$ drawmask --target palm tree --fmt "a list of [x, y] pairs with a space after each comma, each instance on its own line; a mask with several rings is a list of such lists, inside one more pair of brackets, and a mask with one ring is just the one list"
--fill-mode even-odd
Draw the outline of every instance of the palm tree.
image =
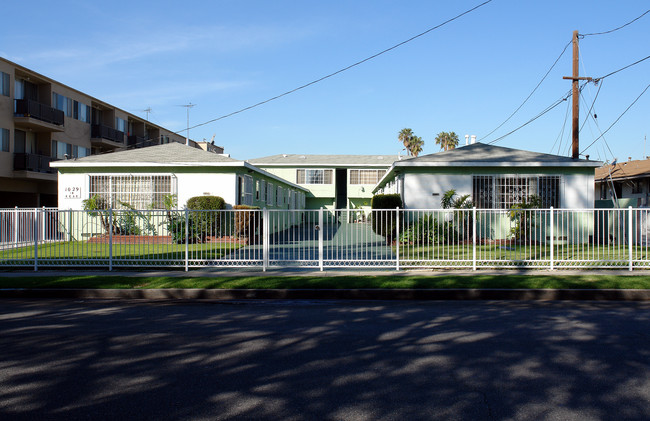
[[415, 157], [417, 157], [422, 150], [423, 148], [424, 142], [421, 137], [417, 136], [413, 136], [410, 142], [410, 147], [408, 148], [411, 155]]
[[459, 141], [458, 135], [454, 132], [440, 132], [435, 139], [436, 144], [440, 146], [444, 151], [455, 149], [458, 145]]
[[398, 140], [403, 143], [403, 144], [407, 151], [409, 150], [411, 140], [413, 136], [413, 134], [412, 129], [408, 128], [403, 128], [398, 134]]
[[411, 128], [404, 128], [399, 132], [398, 136], [398, 140], [403, 143], [407, 152], [409, 156], [417, 157], [422, 150], [424, 143], [421, 137], [415, 136]]

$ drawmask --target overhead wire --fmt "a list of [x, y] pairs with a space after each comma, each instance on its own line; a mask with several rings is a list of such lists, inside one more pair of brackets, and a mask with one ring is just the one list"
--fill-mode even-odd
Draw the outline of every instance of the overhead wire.
[[528, 121], [502, 136], [487, 143], [489, 144], [493, 144], [508, 136], [512, 134], [531, 123], [544, 115], [562, 103], [562, 102], [567, 100], [572, 94], [571, 90], [569, 90], [568, 93], [563, 96], [537, 115], [529, 120]]
[[508, 118], [507, 118], [500, 124], [494, 129], [487, 134], [479, 138], [480, 139], [486, 138], [492, 134], [500, 128], [506, 123], [523, 107], [536, 91], [556, 65], [564, 54], [569, 46], [573, 43], [569, 41], [555, 61], [535, 87], [520, 105], [512, 112]]
[[594, 33], [580, 34], [583, 36], [590, 36], [608, 34], [619, 30], [631, 24], [640, 19], [647, 14], [650, 13], [649, 9], [642, 14], [631, 21], [630, 21], [623, 25], [608, 31]]
[[608, 132], [627, 112], [641, 97], [650, 87], [649, 83], [644, 90], [639, 95], [623, 112], [604, 132], [584, 149], [581, 153], [585, 152], [588, 149]]
[[493, 1], [487, 0], [478, 5], [459, 14], [406, 40], [394, 45], [364, 59], [317, 79], [265, 100], [238, 110], [187, 128], [184, 128], [174, 133], [178, 134], [189, 129], [189, 130], [203, 126], [232, 116], [260, 106], [288, 95], [308, 87], [339, 74], [380, 56], [404, 45], [458, 19]]

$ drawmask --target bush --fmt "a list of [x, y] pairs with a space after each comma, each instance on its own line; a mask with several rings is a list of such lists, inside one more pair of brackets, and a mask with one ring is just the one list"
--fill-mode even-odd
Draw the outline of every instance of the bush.
[[424, 215], [414, 223], [407, 228], [400, 236], [400, 242], [411, 244], [425, 245], [442, 244], [449, 235], [452, 227], [450, 222], [442, 222], [440, 221], [432, 215]]
[[224, 199], [218, 196], [197, 196], [190, 198], [187, 202], [187, 208], [193, 210], [222, 210], [226, 208], [226, 204]]
[[[383, 212], [373, 212], [373, 216], [371, 219], [371, 225], [374, 232], [379, 235], [385, 237], [388, 242], [392, 242], [396, 234], [397, 212]], [[372, 211], [386, 209], [394, 210], [402, 207], [402, 201], [399, 194], [381, 194], [373, 196], [371, 203]]]
[[221, 212], [208, 212], [211, 211], [217, 211], [225, 209], [225, 203], [224, 199], [218, 196], [197, 196], [190, 198], [187, 202], [187, 208], [199, 212], [190, 212], [189, 231], [190, 242], [205, 242], [208, 236], [212, 235], [216, 236], [220, 236], [221, 226]]
[[257, 239], [262, 237], [262, 219], [261, 214], [259, 211], [260, 207], [253, 207], [245, 205], [237, 205], [232, 208], [236, 210], [234, 219], [235, 229], [235, 235], [240, 238], [248, 240], [249, 244], [257, 243]]

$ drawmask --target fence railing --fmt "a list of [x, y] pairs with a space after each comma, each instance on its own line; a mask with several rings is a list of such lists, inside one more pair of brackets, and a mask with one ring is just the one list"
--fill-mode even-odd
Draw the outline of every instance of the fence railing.
[[186, 210], [133, 210], [129, 209], [92, 211], [63, 210], [51, 208], [23, 209], [0, 209], [0, 267], [54, 268], [59, 267], [165, 267], [177, 268], [212, 267], [309, 267], [322, 269], [332, 267], [436, 268], [511, 268], [522, 267], [551, 269], [572, 268], [649, 268], [650, 228], [649, 209], [524, 209], [502, 210], [487, 209], [383, 210], [291, 210], [241, 209], [210, 211]]

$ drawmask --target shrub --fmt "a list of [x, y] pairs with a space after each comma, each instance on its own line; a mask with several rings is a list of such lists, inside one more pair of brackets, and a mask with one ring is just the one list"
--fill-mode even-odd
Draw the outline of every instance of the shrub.
[[187, 208], [198, 212], [190, 212], [189, 231], [190, 242], [205, 242], [209, 235], [219, 236], [221, 229], [221, 212], [208, 212], [211, 211], [217, 211], [225, 209], [225, 203], [224, 199], [218, 196], [198, 196], [190, 198], [187, 202]]
[[380, 210], [385, 209], [395, 210], [397, 208], [402, 206], [402, 201], [399, 194], [380, 194], [373, 196], [371, 203], [371, 207], [373, 211], [378, 210], [380, 212], [373, 212], [373, 216], [371, 219], [371, 225], [374, 232], [379, 235], [385, 237], [388, 242], [392, 242], [396, 234], [397, 212], [381, 212]]
[[235, 235], [240, 238], [248, 240], [249, 244], [256, 243], [258, 239], [262, 236], [262, 219], [261, 214], [259, 211], [260, 207], [255, 207], [244, 205], [237, 205], [232, 208], [236, 210], [234, 219], [235, 229]]
[[424, 215], [406, 229], [400, 236], [400, 242], [412, 244], [424, 245], [443, 244], [451, 231], [451, 222], [442, 222], [440, 221], [432, 215]]

